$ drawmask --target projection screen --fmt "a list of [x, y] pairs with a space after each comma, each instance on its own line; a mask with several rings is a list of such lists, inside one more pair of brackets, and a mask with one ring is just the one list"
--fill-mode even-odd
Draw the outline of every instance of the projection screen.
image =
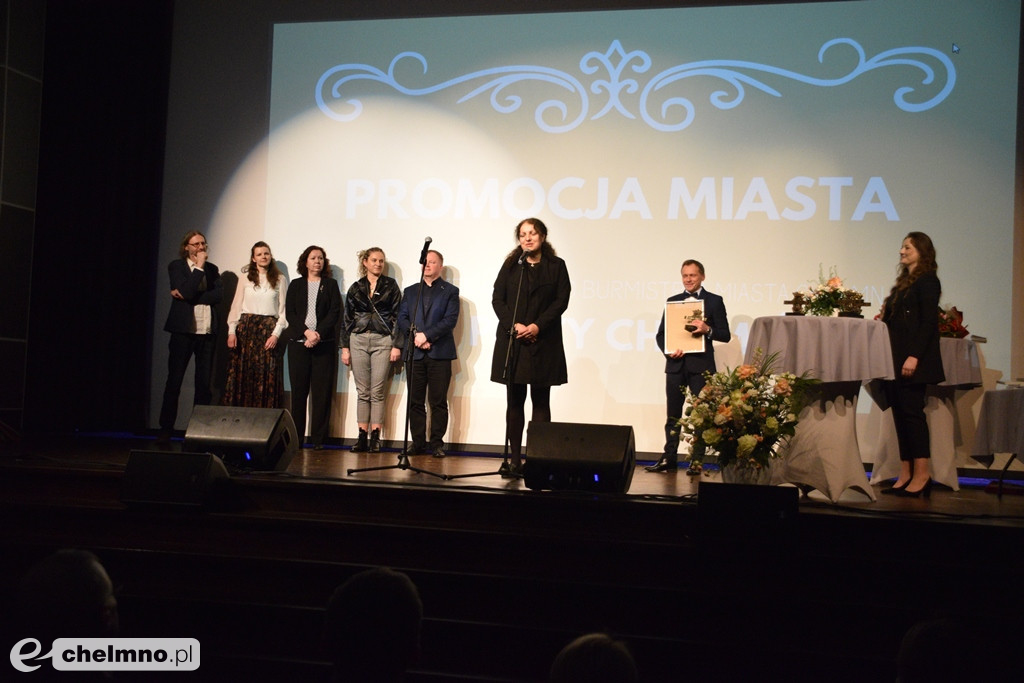
[[[187, 48], [176, 39], [168, 150], [167, 197], [161, 243], [163, 261], [174, 257], [180, 234], [194, 226], [207, 232], [213, 262], [237, 275], [254, 241], [266, 240], [291, 278], [299, 252], [312, 243], [325, 247], [343, 293], [358, 276], [356, 251], [375, 245], [386, 250], [390, 273], [403, 287], [417, 282], [424, 237], [445, 256], [444, 277], [461, 288], [461, 310], [448, 442], [500, 447], [504, 429], [505, 389], [488, 380], [497, 322], [490, 305], [492, 284], [520, 219], [536, 215], [550, 227], [549, 240], [568, 265], [573, 291], [563, 323], [570, 382], [552, 391], [552, 413], [558, 421], [633, 425], [639, 451], [660, 451], [664, 418], [664, 360], [653, 340], [666, 298], [681, 290], [680, 263], [692, 257], [706, 265], [705, 288], [724, 296], [734, 340], [716, 350], [720, 367], [741, 363], [750, 324], [756, 317], [782, 314], [792, 293], [833, 274], [863, 293], [873, 317], [895, 277], [900, 241], [908, 231], [923, 230], [936, 242], [944, 303], [964, 311], [970, 332], [988, 337], [983, 352], [988, 368], [1007, 376], [1010, 366], [1012, 258], [1020, 3], [1015, 1], [883, 0], [875, 1], [337, 21], [280, 21], [269, 26], [268, 102], [254, 98], [236, 106], [266, 107], [263, 138], [246, 150], [225, 147], [231, 174], [206, 177], [187, 159], [201, 145], [173, 127], [202, 115], [181, 101]], [[344, 366], [338, 375], [331, 430], [335, 437], [354, 437], [355, 387]], [[153, 393], [156, 407], [165, 369], [165, 335], [159, 330], [168, 305], [162, 271], [156, 285]], [[391, 384], [386, 439], [402, 439], [405, 379], [399, 373]], [[178, 205], [201, 183], [215, 186], [216, 201], [201, 225]]]

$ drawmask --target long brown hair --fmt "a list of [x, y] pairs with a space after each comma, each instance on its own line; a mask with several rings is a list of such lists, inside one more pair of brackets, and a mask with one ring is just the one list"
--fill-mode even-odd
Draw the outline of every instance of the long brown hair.
[[276, 288], [278, 284], [281, 274], [273, 257], [272, 251], [267, 243], [263, 241], [258, 241], [252, 246], [250, 256], [250, 262], [242, 270], [247, 273], [248, 280], [253, 283], [254, 287], [258, 287], [259, 283], [259, 270], [254, 261], [255, 249], [262, 247], [271, 252], [271, 260], [266, 272], [268, 282], [272, 288]]
[[898, 266], [897, 278], [889, 294], [883, 303], [883, 309], [887, 308], [897, 293], [907, 290], [918, 278], [927, 273], [937, 272], [936, 250], [930, 237], [923, 232], [913, 231], [907, 234], [904, 240], [909, 239], [911, 243], [918, 252], [919, 258], [916, 269], [911, 270], [909, 266], [902, 264]]
[[556, 256], [557, 254], [554, 248], [548, 240], [548, 228], [540, 219], [531, 217], [524, 219], [517, 224], [514, 231], [514, 238], [517, 242], [517, 246], [507, 254], [505, 261], [507, 263], [518, 260], [520, 256], [523, 252], [522, 247], [518, 245], [520, 233], [520, 230], [524, 224], [529, 224], [533, 226], [537, 232], [544, 238], [540, 248], [541, 256]]

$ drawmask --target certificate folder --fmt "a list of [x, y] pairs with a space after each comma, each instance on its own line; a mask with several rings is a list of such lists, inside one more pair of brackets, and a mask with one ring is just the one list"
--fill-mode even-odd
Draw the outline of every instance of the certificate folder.
[[692, 298], [684, 301], [670, 301], [665, 304], [665, 353], [670, 354], [678, 349], [685, 353], [700, 353], [705, 351], [705, 340], [703, 335], [695, 335], [686, 329], [686, 325], [690, 325], [696, 320], [704, 320], [704, 301]]

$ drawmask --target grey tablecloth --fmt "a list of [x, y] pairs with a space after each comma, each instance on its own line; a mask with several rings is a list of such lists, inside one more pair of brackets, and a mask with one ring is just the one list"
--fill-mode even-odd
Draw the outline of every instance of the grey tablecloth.
[[940, 341], [940, 348], [944, 372], [946, 380], [939, 386], [951, 386], [961, 388], [968, 388], [980, 386], [982, 381], [980, 362], [975, 342], [967, 338], [950, 338], [942, 337]]
[[778, 354], [773, 370], [802, 374], [806, 372], [823, 382], [821, 399], [803, 409], [795, 435], [789, 443], [780, 468], [782, 481], [815, 488], [835, 503], [847, 488], [859, 489], [873, 501], [875, 496], [866, 476], [856, 434], [856, 408], [860, 383], [873, 379], [893, 379], [893, 366], [887, 330], [883, 323], [859, 318], [836, 318], [780, 316], [755, 318], [748, 338], [746, 362], [752, 362], [760, 348], [765, 355]]
[[755, 318], [749, 334], [745, 359], [750, 363], [759, 347], [767, 355], [779, 352], [774, 370], [801, 374], [808, 370], [813, 377], [825, 382], [844, 382], [894, 378], [890, 346], [886, 326], [878, 321], [855, 318], [801, 316], [772, 316]]
[[1024, 458], [1024, 388], [1017, 387], [1003, 390], [986, 391], [983, 398], [972, 455], [990, 455], [996, 453], [1012, 453]]

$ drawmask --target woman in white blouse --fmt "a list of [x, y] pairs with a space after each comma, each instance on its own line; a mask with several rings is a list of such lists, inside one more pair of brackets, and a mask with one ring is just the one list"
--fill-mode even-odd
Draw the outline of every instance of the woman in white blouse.
[[279, 270], [268, 245], [260, 240], [251, 249], [250, 262], [243, 270], [247, 277], [238, 284], [229, 314], [227, 343], [230, 357], [227, 382], [222, 401], [224, 405], [247, 407], [280, 408], [283, 404], [283, 390], [282, 355], [276, 351], [280, 337], [287, 324], [285, 313], [285, 277]]

